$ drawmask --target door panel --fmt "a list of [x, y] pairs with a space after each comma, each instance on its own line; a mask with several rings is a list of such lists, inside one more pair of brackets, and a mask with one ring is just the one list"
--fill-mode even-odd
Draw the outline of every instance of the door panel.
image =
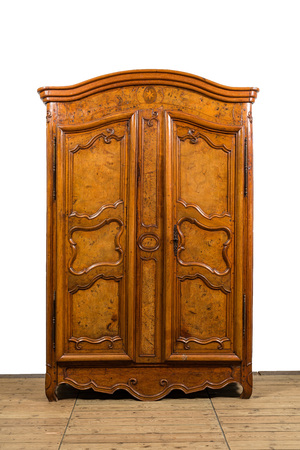
[[185, 350], [199, 351], [199, 344], [204, 346], [206, 350], [208, 349], [212, 350], [216, 348], [216, 344], [222, 348], [229, 348], [227, 344], [224, 347], [224, 342], [228, 343], [226, 318], [227, 314], [227, 295], [219, 289], [212, 290], [210, 285], [208, 285], [206, 279], [197, 276], [188, 278], [178, 279], [177, 290], [179, 305], [179, 315], [178, 332], [179, 336], [176, 340], [176, 344], [175, 348], [178, 353], [182, 352], [182, 347]]
[[78, 217], [86, 216], [92, 218], [100, 214], [102, 210], [119, 202], [123, 201], [124, 197], [124, 149], [125, 139], [123, 127], [114, 123], [114, 128], [105, 128], [105, 126], [101, 129], [80, 135], [66, 137], [70, 154], [71, 175], [70, 180], [70, 189], [71, 215]]
[[242, 164], [242, 161], [236, 161], [237, 149], [241, 142], [239, 135], [240, 127], [218, 126], [181, 113], [171, 113], [167, 116], [166, 183], [166, 211], [168, 211], [166, 229], [166, 260], [172, 261], [169, 269], [165, 269], [166, 283], [166, 359], [175, 360], [190, 359], [201, 360], [214, 352], [216, 360], [232, 355], [232, 359], [236, 359], [241, 350], [239, 343], [241, 339], [241, 316], [237, 317], [235, 329], [233, 325], [233, 316], [240, 314], [239, 299], [241, 289], [242, 269], [241, 264], [234, 273], [233, 267], [236, 263], [236, 253], [235, 244], [237, 234], [242, 240], [242, 228], [241, 205], [243, 200], [240, 188], [242, 182], [240, 172], [235, 170], [236, 163]]
[[120, 318], [119, 315], [120, 283], [115, 280], [102, 279], [98, 278], [89, 289], [85, 290], [80, 289], [72, 295], [72, 320], [71, 324], [73, 337], [68, 340], [75, 343], [75, 348], [80, 350], [83, 346], [83, 342], [93, 344], [98, 344], [105, 341], [109, 342], [109, 347], [114, 343], [121, 340], [120, 335], [119, 322]]
[[177, 155], [177, 167], [178, 185], [177, 200], [185, 207], [190, 206], [194, 208], [204, 217], [210, 219], [214, 217], [222, 217], [230, 215], [230, 186], [231, 188], [230, 175], [231, 167], [229, 163], [230, 147], [232, 144], [232, 136], [221, 135], [200, 129], [192, 129], [188, 126], [178, 124], [176, 137], [178, 150]]
[[[133, 268], [128, 265], [128, 243], [134, 230], [128, 227], [128, 211], [132, 212], [130, 197], [135, 174], [130, 175], [131, 162], [135, 160], [135, 147], [129, 133], [135, 134], [135, 118], [130, 114], [105, 119], [100, 122], [81, 126], [71, 126], [60, 128], [58, 135], [57, 170], [57, 210], [58, 232], [57, 236], [58, 258], [57, 262], [58, 268], [57, 293], [58, 353], [74, 359], [94, 358], [95, 360], [108, 359], [122, 360], [132, 358], [133, 325], [129, 315], [132, 309], [133, 295], [132, 288]], [[65, 183], [63, 173], [67, 174]], [[129, 224], [133, 221], [131, 216]]]

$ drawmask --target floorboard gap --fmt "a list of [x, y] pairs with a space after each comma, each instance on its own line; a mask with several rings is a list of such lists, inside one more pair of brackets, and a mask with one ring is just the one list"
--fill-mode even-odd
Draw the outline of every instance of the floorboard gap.
[[62, 437], [59, 445], [58, 450], [60, 450], [65, 436], [71, 419], [77, 402], [78, 396], [78, 392], [76, 398], [77, 399], [75, 399], [73, 407], [71, 412], [67, 423]]
[[228, 449], [231, 450], [229, 445], [225, 434], [221, 424], [217, 413], [215, 408], [211, 397], [208, 391], [208, 397], [212, 406], [214, 412], [220, 428], [221, 429], [224, 440]]

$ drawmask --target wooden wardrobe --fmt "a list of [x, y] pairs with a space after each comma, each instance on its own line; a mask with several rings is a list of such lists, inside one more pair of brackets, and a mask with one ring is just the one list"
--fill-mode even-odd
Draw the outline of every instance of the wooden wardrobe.
[[242, 398], [248, 398], [252, 391], [252, 122], [251, 106], [257, 96], [258, 88], [235, 88], [224, 86], [190, 74], [165, 70], [138, 70], [105, 75], [69, 87], [44, 87], [37, 90], [47, 109], [47, 350], [46, 393], [49, 400], [57, 399], [55, 390], [60, 383], [67, 383], [79, 389], [93, 389], [107, 394], [123, 388], [140, 400], [159, 400], [175, 388], [188, 393], [208, 388], [220, 388], [232, 382], [239, 382], [243, 388]]

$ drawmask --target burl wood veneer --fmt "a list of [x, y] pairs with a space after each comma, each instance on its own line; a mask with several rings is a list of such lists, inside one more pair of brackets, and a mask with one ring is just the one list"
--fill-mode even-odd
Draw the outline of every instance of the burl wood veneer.
[[79, 389], [89, 389], [110, 393], [123, 388], [140, 400], [158, 400], [176, 388], [188, 393], [209, 387], [220, 388], [231, 382], [239, 382], [243, 387], [243, 398], [249, 398], [252, 390], [251, 356], [252, 352], [252, 120], [251, 107], [259, 89], [226, 87], [190, 74], [164, 70], [138, 70], [107, 75], [68, 87], [45, 87], [37, 90], [47, 106], [47, 158], [48, 162], [47, 249], [47, 358], [46, 393], [49, 400], [56, 399], [55, 389], [61, 383], [68, 383]]

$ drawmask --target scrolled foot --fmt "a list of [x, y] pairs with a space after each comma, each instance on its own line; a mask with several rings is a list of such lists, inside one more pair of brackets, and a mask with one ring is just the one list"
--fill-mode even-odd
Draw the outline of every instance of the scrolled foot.
[[51, 385], [47, 390], [46, 388], [46, 395], [48, 399], [49, 402], [58, 401], [58, 398], [56, 394], [56, 387], [55, 385]]
[[243, 390], [241, 394], [240, 393], [240, 398], [243, 399], [249, 399], [251, 397], [252, 393], [252, 386], [249, 385], [249, 383], [245, 382], [243, 383], [242, 384]]
[[57, 386], [55, 382], [54, 371], [51, 365], [47, 363], [47, 370], [45, 376], [45, 390], [46, 396], [50, 402], [59, 400], [58, 399], [56, 394], [56, 390]]

